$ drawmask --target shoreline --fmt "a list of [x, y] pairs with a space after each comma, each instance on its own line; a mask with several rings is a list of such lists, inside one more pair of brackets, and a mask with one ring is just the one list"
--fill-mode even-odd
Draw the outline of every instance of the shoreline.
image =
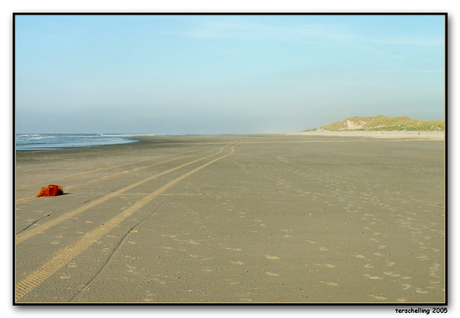
[[286, 135], [318, 136], [353, 137], [385, 138], [409, 138], [420, 139], [445, 140], [445, 131], [438, 132], [410, 131], [345, 131], [340, 131], [316, 130], [314, 131], [305, 131], [293, 133], [286, 133]]
[[161, 140], [167, 140], [170, 142], [176, 142], [180, 139], [200, 138], [200, 139], [237, 137], [241, 137], [245, 138], [265, 136], [265, 137], [281, 135], [288, 136], [303, 136], [345, 137], [360, 137], [394, 139], [402, 139], [439, 140], [445, 140], [445, 131], [439, 132], [395, 131], [346, 131], [348, 130], [340, 131], [316, 130], [312, 131], [290, 132], [271, 133], [237, 134], [207, 135], [200, 134], [194, 135], [156, 135], [142, 134], [123, 137], [121, 142], [111, 142], [96, 144], [89, 144], [78, 146], [55, 146], [47, 147], [45, 146], [27, 149], [15, 149], [16, 153], [18, 152], [22, 153], [42, 151], [50, 151], [74, 149], [84, 149], [105, 146], [115, 146], [119, 145], [137, 143], [154, 139], [161, 143]]

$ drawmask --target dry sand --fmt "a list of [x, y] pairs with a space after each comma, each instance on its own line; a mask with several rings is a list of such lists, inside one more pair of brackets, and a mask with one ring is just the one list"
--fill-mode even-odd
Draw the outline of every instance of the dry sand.
[[318, 130], [293, 133], [286, 134], [289, 135], [318, 136], [329, 136], [352, 137], [384, 138], [401, 139], [413, 138], [420, 139], [443, 140], [445, 139], [445, 131], [440, 132], [410, 131], [355, 131], [351, 130], [333, 131], [329, 131], [320, 129]]
[[[172, 137], [145, 137], [140, 143], [65, 150], [19, 152], [16, 158], [15, 273], [16, 303], [348, 303], [441, 304], [445, 302], [445, 144], [443, 140], [416, 138], [373, 139], [360, 136], [342, 137], [303, 134], [291, 135]], [[50, 198], [33, 198], [40, 187], [55, 183], [64, 187], [66, 195]]]

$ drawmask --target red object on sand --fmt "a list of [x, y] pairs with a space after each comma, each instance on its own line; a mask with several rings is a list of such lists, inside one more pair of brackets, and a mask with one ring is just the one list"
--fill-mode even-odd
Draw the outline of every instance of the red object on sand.
[[64, 192], [62, 187], [58, 185], [49, 185], [46, 187], [42, 187], [38, 194], [37, 193], [36, 197], [49, 196], [55, 196], [62, 195]]

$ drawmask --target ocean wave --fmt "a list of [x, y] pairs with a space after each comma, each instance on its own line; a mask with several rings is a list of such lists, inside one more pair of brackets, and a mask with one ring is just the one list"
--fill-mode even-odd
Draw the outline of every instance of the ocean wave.
[[85, 147], [103, 145], [119, 144], [135, 142], [137, 141], [128, 138], [139, 134], [104, 134], [100, 133], [82, 134], [38, 134], [28, 133], [26, 134], [16, 134], [16, 150], [37, 150], [65, 148], [80, 147]]

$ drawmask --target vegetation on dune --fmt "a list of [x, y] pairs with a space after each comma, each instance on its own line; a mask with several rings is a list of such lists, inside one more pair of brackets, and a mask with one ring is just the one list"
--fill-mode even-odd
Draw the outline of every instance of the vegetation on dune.
[[339, 122], [330, 123], [320, 127], [320, 129], [334, 131], [346, 130], [369, 131], [444, 131], [445, 127], [445, 122], [440, 120], [424, 121], [410, 118], [406, 116], [394, 117], [389, 117], [381, 115], [373, 117], [351, 117]]

